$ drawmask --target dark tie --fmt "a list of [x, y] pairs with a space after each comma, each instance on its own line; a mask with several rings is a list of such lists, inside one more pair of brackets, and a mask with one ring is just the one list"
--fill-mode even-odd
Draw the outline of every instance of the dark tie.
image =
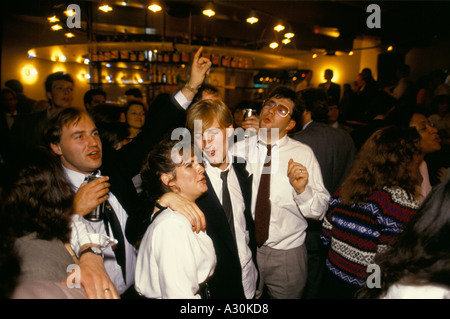
[[113, 251], [116, 257], [117, 262], [121, 266], [123, 277], [126, 284], [126, 266], [125, 245], [125, 241], [119, 219], [113, 209], [108, 200], [102, 204], [103, 210], [102, 214], [106, 232], [109, 237], [110, 235], [109, 226], [110, 226], [114, 237], [119, 243], [113, 247]]
[[270, 167], [271, 163], [270, 159], [271, 153], [271, 145], [267, 145], [267, 154], [262, 174], [260, 180], [257, 196], [255, 210], [255, 228], [256, 242], [259, 248], [263, 245], [268, 238], [270, 219], [271, 206], [270, 201]]
[[234, 222], [233, 213], [230, 195], [227, 182], [228, 174], [229, 170], [225, 171], [222, 171], [220, 175], [223, 182], [222, 189], [222, 205], [226, 215], [234, 240], [236, 240]]

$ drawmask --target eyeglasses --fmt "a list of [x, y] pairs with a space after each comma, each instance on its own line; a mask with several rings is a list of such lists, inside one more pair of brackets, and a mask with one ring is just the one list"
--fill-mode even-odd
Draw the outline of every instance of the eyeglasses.
[[263, 107], [267, 109], [271, 109], [275, 107], [277, 107], [276, 110], [277, 114], [284, 118], [285, 117], [289, 116], [287, 115], [292, 115], [292, 113], [290, 113], [289, 108], [281, 104], [279, 104], [272, 100], [268, 100], [270, 101], [265, 101]]

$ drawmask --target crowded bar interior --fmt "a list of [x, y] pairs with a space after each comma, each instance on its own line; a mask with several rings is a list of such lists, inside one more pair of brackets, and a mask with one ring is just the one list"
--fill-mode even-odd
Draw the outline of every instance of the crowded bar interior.
[[[450, 298], [450, 108], [450, 1], [376, 1], [114, 0], [8, 0], [1, 3], [1, 39], [0, 194], [2, 198], [0, 221], [0, 298], [196, 299], [253, 299], [264, 311], [267, 299]], [[199, 310], [164, 306], [165, 316]], [[190, 143], [174, 145], [178, 127]], [[80, 269], [91, 276], [71, 277], [68, 264], [76, 275]]]
[[[370, 67], [375, 79], [388, 86], [393, 79], [395, 66], [402, 62], [411, 66], [411, 78], [415, 81], [435, 69], [448, 70], [448, 31], [444, 22], [449, 10], [448, 2], [400, 2], [382, 1], [379, 5], [379, 27], [370, 25], [374, 12], [365, 1], [213, 1], [215, 14], [207, 17], [202, 12], [208, 1], [162, 1], [160, 11], [151, 8], [151, 1], [138, 0], [114, 1], [20, 1], [3, 3], [2, 67], [1, 78], [3, 83], [10, 79], [20, 79], [27, 95], [36, 100], [44, 99], [42, 89], [46, 75], [59, 70], [70, 73], [76, 78], [77, 90], [75, 105], [82, 106], [82, 92], [95, 87], [107, 90], [109, 101], [120, 102], [127, 88], [139, 86], [149, 103], [159, 92], [174, 92], [186, 79], [191, 55], [200, 45], [213, 63], [207, 82], [219, 88], [227, 103], [231, 108], [242, 99], [252, 99], [263, 95], [275, 84], [285, 84], [294, 88], [305, 77], [306, 71], [313, 70], [312, 84], [316, 86], [324, 81], [323, 73], [328, 67], [334, 71], [333, 81], [342, 85], [354, 82], [362, 69]], [[77, 4], [77, 16], [70, 18], [66, 13], [70, 4]], [[274, 30], [280, 21], [285, 30]], [[112, 10], [101, 10], [103, 2]], [[253, 14], [258, 20], [247, 20]]]

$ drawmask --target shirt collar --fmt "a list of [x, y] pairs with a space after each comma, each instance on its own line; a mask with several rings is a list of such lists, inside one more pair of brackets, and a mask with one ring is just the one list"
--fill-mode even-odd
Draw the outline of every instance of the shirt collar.
[[[77, 172], [68, 168], [67, 168], [63, 165], [62, 165], [67, 177], [68, 177], [73, 186], [77, 188], [78, 189], [88, 175], [82, 174], [84, 173]], [[98, 171], [98, 174], [100, 174], [100, 171]]]
[[[273, 151], [274, 146], [279, 148], [286, 144], [288, 141], [288, 134], [276, 141], [271, 143], [272, 149]], [[266, 137], [259, 134], [258, 135], [257, 145], [264, 145], [267, 149], [267, 143], [265, 139], [263, 138]]]
[[310, 121], [303, 126], [302, 130], [307, 129], [305, 128], [313, 122], [312, 120]]

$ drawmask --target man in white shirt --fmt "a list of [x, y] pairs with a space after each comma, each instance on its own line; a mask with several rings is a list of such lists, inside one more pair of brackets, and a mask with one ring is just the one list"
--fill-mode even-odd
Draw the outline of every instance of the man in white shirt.
[[[253, 176], [252, 199], [252, 213], [255, 219], [255, 229], [258, 234], [258, 222], [257, 201], [260, 183], [264, 174], [270, 174], [270, 217], [268, 225], [268, 238], [258, 243], [257, 262], [260, 275], [259, 286], [256, 293], [257, 299], [261, 296], [266, 285], [270, 297], [280, 299], [289, 299], [300, 298], [307, 279], [307, 252], [304, 244], [306, 234], [307, 222], [305, 218], [322, 219], [328, 207], [329, 194], [324, 186], [319, 165], [310, 147], [288, 137], [287, 133], [295, 128], [299, 101], [294, 91], [288, 88], [280, 87], [274, 90], [265, 102], [260, 114], [260, 126], [258, 135], [237, 143], [235, 147], [236, 154], [245, 158], [247, 162], [247, 169]], [[269, 144], [271, 151], [269, 168], [264, 165], [267, 160]]]
[[[80, 258], [87, 252], [104, 256], [104, 266], [115, 288], [119, 294], [123, 294], [134, 285], [134, 275], [136, 259], [136, 249], [125, 239], [124, 232], [128, 214], [114, 195], [109, 190], [110, 185], [107, 177], [100, 178], [89, 183], [84, 182], [87, 176], [94, 174], [102, 164], [102, 146], [97, 128], [88, 114], [79, 110], [71, 108], [66, 108], [50, 119], [48, 128], [45, 135], [50, 147], [59, 157], [69, 180], [77, 193], [74, 202], [74, 210], [75, 214], [72, 220], [72, 228], [71, 245], [74, 251]], [[86, 228], [86, 221], [79, 217], [86, 215], [107, 200], [112, 208], [111, 217], [98, 221], [89, 221], [88, 223], [92, 229]], [[107, 284], [103, 288], [105, 293], [114, 289]], [[93, 249], [92, 243], [102, 250]], [[120, 251], [124, 255], [117, 255]]]
[[[215, 247], [217, 258], [217, 265], [212, 279], [208, 282], [212, 298], [245, 298], [249, 299], [254, 298], [258, 273], [255, 265], [256, 255], [256, 246], [254, 240], [254, 227], [251, 215], [251, 178], [245, 170], [245, 164], [234, 161], [228, 151], [230, 139], [233, 134], [233, 117], [231, 112], [221, 100], [213, 99], [199, 101], [192, 105], [187, 112], [187, 126], [194, 138], [195, 145], [201, 150], [206, 172], [205, 176], [207, 180], [208, 194], [196, 202], [205, 215], [208, 235], [212, 238]], [[231, 209], [230, 215], [227, 215], [227, 204]], [[227, 179], [222, 179], [226, 173]]]

